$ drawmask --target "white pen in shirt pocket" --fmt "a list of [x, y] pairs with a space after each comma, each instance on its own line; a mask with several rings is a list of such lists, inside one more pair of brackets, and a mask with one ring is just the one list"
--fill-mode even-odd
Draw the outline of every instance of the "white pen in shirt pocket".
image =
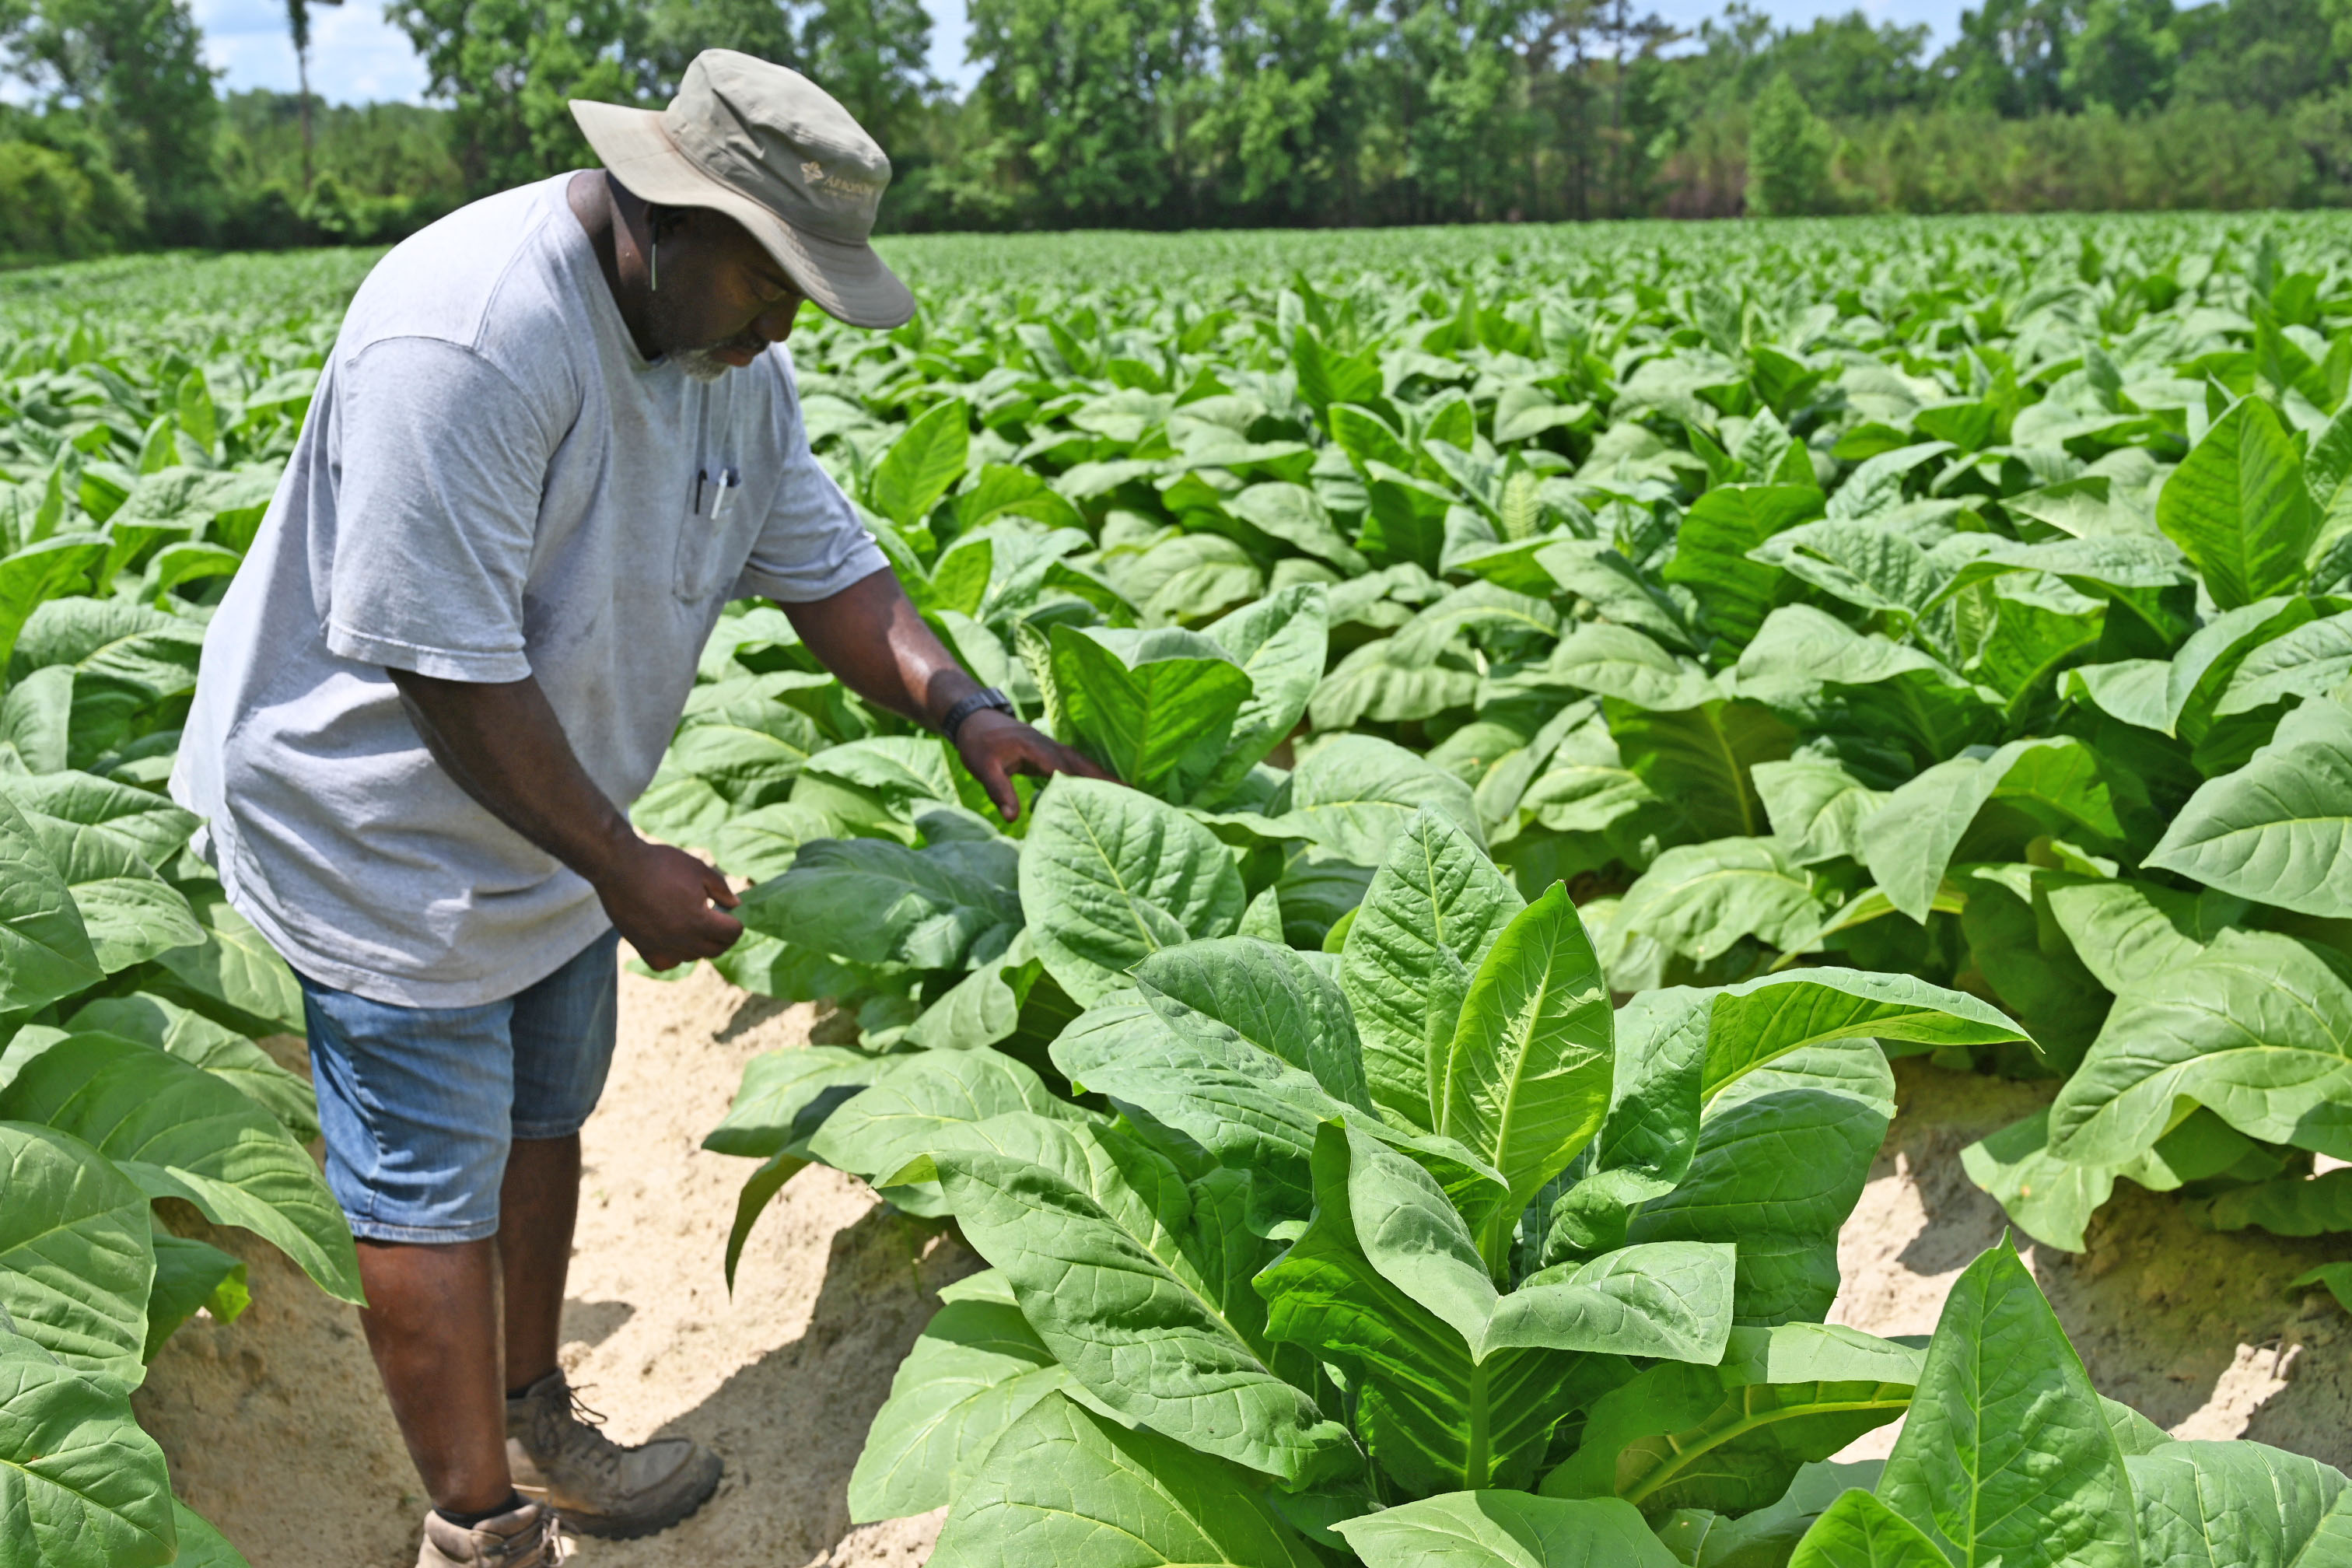
[[718, 521], [726, 508], [730, 493], [741, 486], [741, 472], [740, 467], [730, 465], [721, 467], [707, 467], [698, 470], [693, 514], [702, 516], [706, 494], [710, 498], [711, 505], [709, 514], [712, 521]]

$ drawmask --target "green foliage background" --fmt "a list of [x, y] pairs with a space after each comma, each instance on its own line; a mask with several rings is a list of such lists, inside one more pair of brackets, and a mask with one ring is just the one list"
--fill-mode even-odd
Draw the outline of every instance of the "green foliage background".
[[0, 52], [26, 107], [0, 109], [0, 257], [73, 257], [160, 244], [275, 247], [393, 240], [470, 197], [593, 161], [563, 107], [574, 96], [659, 106], [698, 49], [735, 47], [793, 65], [835, 93], [891, 153], [898, 173], [882, 222], [894, 230], [1311, 226], [1841, 213], [2241, 208], [2336, 205], [2352, 195], [2352, 16], [2342, 0], [1987, 0], [1940, 50], [1922, 27], [1874, 23], [1860, 12], [1784, 29], [1739, 2], [1691, 33], [1620, 0], [1214, 0], [1204, 7], [1152, 0], [976, 0], [970, 12], [974, 86], [959, 100], [929, 74], [931, 21], [918, 0], [397, 0], [386, 11], [417, 47], [434, 106], [315, 104], [314, 173], [306, 177], [294, 95], [217, 92], [187, 0], [23, 0], [0, 13]]

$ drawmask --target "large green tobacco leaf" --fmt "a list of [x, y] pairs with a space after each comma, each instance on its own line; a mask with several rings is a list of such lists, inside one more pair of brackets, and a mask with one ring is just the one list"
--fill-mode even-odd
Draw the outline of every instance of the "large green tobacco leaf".
[[2307, 702], [2283, 719], [2271, 742], [2256, 751], [2244, 767], [2200, 787], [2147, 857], [2147, 865], [2184, 875], [2229, 893], [2325, 918], [2352, 916], [2352, 711], [2330, 700]]
[[[2116, 1178], [2125, 1177], [2151, 1191], [2173, 1191], [2188, 1184], [2227, 1174], [2256, 1153], [2256, 1144], [2207, 1110], [2195, 1110], [2141, 1154], [2120, 1163], [2076, 1163], [2050, 1151], [2050, 1110], [2046, 1108], [1963, 1149], [1961, 1162], [1970, 1179], [1998, 1201], [2018, 1227], [2044, 1244], [2076, 1253], [2084, 1250], [2087, 1221], [2111, 1194]], [[2273, 1184], [2229, 1188], [2217, 1202], [2262, 1208], [2261, 1196]], [[2219, 1215], [2200, 1205], [2191, 1209], [2202, 1222], [2231, 1229]], [[2287, 1223], [2285, 1214], [2265, 1215]]]
[[2076, 1253], [2085, 1249], [2084, 1231], [2093, 1214], [2110, 1198], [2120, 1166], [2072, 1163], [2048, 1153], [2048, 1113], [2045, 1110], [1990, 1135], [1962, 1150], [1963, 1167], [1972, 1182], [1997, 1200], [2012, 1224], [2040, 1243]]
[[1880, 617], [1900, 629], [1911, 626], [1941, 585], [1943, 574], [1916, 542], [1901, 531], [1863, 520], [1834, 515], [1839, 499], [1848, 492], [1843, 489], [1831, 500], [1832, 516], [1775, 536], [1753, 552], [1756, 559], [1774, 566], [1864, 613]]
[[875, 1419], [847, 1487], [852, 1521], [869, 1522], [921, 1513], [954, 1502], [1002, 1435], [1040, 1399], [1070, 1387], [1069, 1375], [1035, 1334], [995, 1274], [985, 1274], [946, 1288], [940, 1306], [895, 1374], [889, 1396]]
[[181, 885], [205, 938], [199, 946], [174, 948], [159, 955], [158, 963], [189, 991], [280, 1031], [299, 1035], [304, 1031], [304, 1005], [299, 983], [289, 966], [248, 921], [233, 910], [216, 882], [202, 881]]
[[2352, 676], [2352, 611], [2305, 624], [2249, 650], [2236, 667], [2213, 710], [2217, 718], [2250, 712], [2283, 700], [2322, 698]]
[[1328, 608], [1324, 586], [1310, 583], [1285, 588], [1205, 627], [1207, 637], [1231, 655], [1252, 683], [1251, 691], [1234, 716], [1224, 755], [1200, 787], [1199, 797], [1212, 805], [1233, 789], [1252, 768], [1297, 727], [1325, 668], [1328, 643]]
[[1356, 1026], [1340, 984], [1289, 947], [1244, 935], [1191, 942], [1155, 954], [1138, 966], [1135, 977], [1150, 1005], [1181, 1035], [1193, 1032], [1195, 1017], [1231, 1030], [1244, 1041], [1311, 1075], [1327, 1094], [1367, 1111], [1371, 1110]]
[[1856, 1437], [1903, 1415], [1918, 1378], [1921, 1352], [1848, 1328], [1801, 1321], [1772, 1329], [1736, 1328], [1719, 1367], [1663, 1363], [1594, 1402], [1578, 1451], [1544, 1480], [1549, 1497], [1622, 1497], [1654, 1517], [1672, 1509], [1692, 1508], [1737, 1516], [1780, 1500], [1802, 1466], [1827, 1459]]
[[1840, 1039], [1874, 1038], [1934, 1046], [1992, 1045], [2028, 1039], [2011, 1021], [1980, 999], [1906, 975], [1824, 966], [1768, 976], [1724, 988], [1713, 1002], [1702, 1093], [1710, 1098], [1741, 1076], [1801, 1048]]
[[246, 1558], [210, 1523], [175, 1498], [171, 1500], [178, 1541], [177, 1555], [173, 1559], [173, 1568], [252, 1568]]
[[1824, 759], [1803, 759], [1757, 764], [1750, 773], [1776, 836], [1794, 863], [1805, 867], [1843, 857], [1861, 858], [1860, 824], [1886, 802], [1886, 794], [1865, 785], [1837, 762]]
[[1571, 1253], [1587, 1254], [1602, 1250], [1621, 1235], [1630, 1205], [1665, 1195], [1685, 1177], [1697, 1144], [1701, 1115], [1700, 1076], [1706, 1048], [1711, 1001], [1709, 993], [1678, 987], [1647, 991], [1631, 999], [1614, 1018], [1616, 1060], [1608, 1113], [1592, 1144], [1593, 1155], [1582, 1178], [1547, 1211], [1532, 1209], [1523, 1226], [1540, 1262], [1556, 1262]]
[[1433, 573], [1439, 569], [1444, 544], [1445, 517], [1451, 500], [1441, 490], [1375, 462], [1369, 469], [1369, 509], [1355, 546], [1376, 565], [1400, 565], [1410, 563]]
[[1811, 1527], [1849, 1489], [1874, 1485], [1883, 1466], [1878, 1460], [1850, 1463], [1825, 1461], [1802, 1466], [1786, 1492], [1772, 1504], [1732, 1520], [1706, 1510], [1675, 1510], [1658, 1521], [1654, 1531], [1680, 1562], [1709, 1568], [1781, 1568]]
[[1877, 1498], [1943, 1544], [1957, 1568], [2139, 1568], [2132, 1489], [2102, 1404], [2063, 1329], [2025, 1268], [2004, 1240], [1976, 1260], [1956, 1281], [1930, 1342], [1910, 1411], [1877, 1487]]
[[2246, 1136], [2268, 1142], [2298, 1142], [2341, 1155], [2352, 1153], [2336, 1107], [2352, 1089], [2352, 984], [2317, 952], [2297, 940], [2273, 932], [2224, 931], [2204, 951], [2138, 983], [2120, 996], [2095, 1041], [2051, 1108], [2050, 1148], [2063, 1159], [2087, 1164], [2120, 1164], [2142, 1153], [2171, 1127], [2177, 1101], [2185, 1099], [2208, 1107]]
[[[1664, 1246], [1620, 1249], [1589, 1262], [1557, 1266], [1531, 1276], [1510, 1294], [1498, 1293], [1464, 1220], [1438, 1182], [1417, 1163], [1360, 1129], [1348, 1128], [1346, 1201], [1349, 1222], [1367, 1263], [1385, 1280], [1452, 1328], [1481, 1363], [1501, 1349], [1541, 1347], [1701, 1359], [1719, 1351], [1723, 1250]], [[1335, 1142], [1322, 1149], [1327, 1168], [1338, 1159]]]
[[2190, 1213], [2201, 1223], [2216, 1230], [2240, 1230], [2252, 1225], [2277, 1236], [2305, 1237], [2352, 1231], [2352, 1169], [2339, 1167], [2315, 1176], [2289, 1175], [2224, 1191], [2192, 1205]]
[[931, 1149], [950, 1127], [1021, 1110], [1053, 1116], [1083, 1114], [1049, 1092], [1033, 1069], [992, 1049], [929, 1051], [892, 1058], [874, 1066], [866, 1089], [842, 1101], [807, 1141], [808, 1152], [825, 1163], [878, 1184]]
[[2166, 482], [2158, 507], [2158, 524], [2199, 570], [2215, 603], [2225, 611], [2294, 587], [2304, 576], [2305, 559], [2317, 525], [2301, 460], [2273, 410], [2260, 399], [2247, 398], [2217, 419]]
[[1951, 1568], [1951, 1563], [1925, 1533], [1867, 1490], [1849, 1490], [1840, 1497], [1811, 1527], [1789, 1560], [1788, 1568]]
[[2352, 1490], [2340, 1472], [2318, 1461], [2249, 1441], [2205, 1442], [2169, 1442], [2151, 1452], [2126, 1457], [2126, 1466], [2137, 1495], [2143, 1560], [2169, 1568], [2316, 1568], [2352, 1561]]
[[[1000, 1043], [1021, 1032], [1023, 1015], [1044, 978], [1042, 963], [1035, 957], [1034, 946], [1024, 931], [1016, 935], [1003, 953], [982, 963], [928, 1004], [908, 1030], [903, 1042], [927, 1048], [962, 1049]], [[1046, 994], [1056, 994], [1059, 988], [1045, 981]]]
[[1634, 1243], [1713, 1243], [1737, 1247], [1736, 1321], [1759, 1327], [1825, 1317], [1838, 1289], [1837, 1237], [1861, 1194], [1892, 1114], [1893, 1083], [1885, 1058], [1867, 1041], [1849, 1040], [1804, 1047], [1746, 1075], [1717, 1094], [1702, 1121], [1688, 1169], [1669, 1194], [1642, 1205], [1624, 1224], [1624, 1240]]
[[812, 1135], [842, 1100], [869, 1085], [898, 1064], [845, 1047], [814, 1046], [761, 1054], [750, 1061], [726, 1118], [704, 1139], [702, 1148], [723, 1154], [763, 1159]]
[[1494, 583], [1479, 582], [1456, 589], [1421, 611], [1394, 635], [1397, 658], [1407, 664], [1433, 660], [1445, 651], [1462, 647], [1466, 639], [1480, 633], [1489, 647], [1496, 647], [1496, 634], [1502, 634], [1502, 647], [1548, 644], [1559, 637], [1561, 628], [1559, 614], [1547, 600], [1515, 592]]
[[1489, 948], [1472, 978], [1436, 1088], [1437, 1131], [1456, 1139], [1502, 1173], [1511, 1191], [1505, 1209], [1514, 1215], [1579, 1153], [1599, 1129], [1608, 1108], [1613, 1068], [1610, 990], [1591, 941], [1562, 884], [1557, 884], [1510, 921]]
[[1443, 1079], [1435, 1058], [1450, 1047], [1470, 980], [1489, 945], [1523, 906], [1523, 900], [1469, 836], [1438, 812], [1425, 805], [1405, 825], [1370, 885], [1347, 933], [1341, 953], [1341, 980], [1361, 1037], [1364, 1076], [1374, 1105], [1399, 1124], [1426, 1131], [1437, 1128], [1436, 1093]]
[[1738, 659], [1738, 692], [1815, 731], [1867, 737], [1879, 748], [1908, 752], [1914, 766], [1925, 766], [1992, 737], [2000, 723], [1996, 694], [1973, 684], [1925, 651], [1879, 635], [1859, 633], [1820, 609], [1800, 605], [1777, 609]]
[[1364, 720], [1391, 723], [1426, 720], [1454, 709], [1467, 708], [1479, 691], [1479, 673], [1466, 658], [1452, 652], [1435, 658], [1406, 658], [1393, 637], [1385, 637], [1353, 649], [1320, 681], [1310, 700], [1309, 714], [1317, 731], [1343, 731]]
[[126, 842], [99, 828], [85, 828], [48, 816], [27, 816], [48, 859], [67, 883], [100, 966], [110, 974], [175, 949], [196, 947], [206, 939], [186, 898], [163, 879]]
[[[2166, 668], [2158, 730], [2195, 742], [2204, 735], [2237, 669], [2261, 647], [2312, 622], [2319, 613], [2317, 603], [2303, 595], [2276, 595], [2231, 609], [2210, 619], [2183, 642]], [[2137, 723], [2150, 715], [2135, 712], [2124, 716]]]
[[1617, 919], [1621, 929], [1637, 932], [1698, 963], [1716, 959], [1748, 936], [1789, 952], [1799, 950], [1819, 930], [1824, 911], [1812, 875], [1793, 861], [1777, 838], [1729, 837], [1665, 850], [1625, 895]]
[[928, 1159], [971, 1246], [1003, 1273], [1040, 1339], [1076, 1380], [1110, 1409], [1183, 1443], [1294, 1485], [1343, 1474], [1358, 1462], [1345, 1430], [1323, 1419], [1311, 1399], [1270, 1370], [1226, 1302], [1223, 1282], [1202, 1272], [1174, 1239], [1188, 1221], [1192, 1203], [1172, 1167], [1112, 1135], [1064, 1128], [1060, 1137], [1112, 1148], [1127, 1168], [1114, 1173], [1097, 1161], [1081, 1174], [979, 1146], [938, 1148]]
[[1460, 778], [1390, 742], [1367, 735], [1339, 735], [1314, 750], [1291, 774], [1287, 811], [1273, 824], [1278, 829], [1296, 830], [1328, 856], [1363, 866], [1381, 866], [1406, 825], [1423, 805], [1433, 807], [1475, 841], [1480, 837], [1479, 816], [1470, 786]]
[[2020, 808], [2038, 825], [2112, 843], [2125, 837], [2096, 752], [2077, 739], [2063, 737], [2011, 742], [1986, 755], [1957, 757], [1930, 768], [1895, 791], [1883, 807], [1860, 826], [1860, 840], [1871, 873], [1898, 910], [1924, 924], [1947, 870], [1988, 803], [1998, 800]]
[[1714, 700], [1677, 712], [1647, 711], [1612, 699], [1604, 703], [1609, 726], [1625, 763], [1653, 793], [1679, 810], [1699, 837], [1756, 837], [1768, 831], [1769, 823], [1749, 773], [1756, 763], [1786, 760], [1794, 747], [1794, 734], [1766, 706], [1745, 700]]
[[1564, 684], [1653, 711], [1677, 711], [1697, 707], [1721, 695], [1712, 679], [1692, 660], [1674, 655], [1637, 630], [1606, 622], [1594, 622], [1577, 628], [1555, 647], [1547, 663], [1547, 673]]
[[301, 1142], [318, 1135], [316, 1096], [309, 1081], [284, 1068], [250, 1039], [169, 1000], [142, 992], [89, 1002], [68, 1019], [71, 1031], [107, 1033], [156, 1046], [227, 1082], [276, 1116]]
[[1055, 679], [1069, 736], [1128, 784], [1175, 803], [1188, 802], [1220, 767], [1239, 710], [1254, 695], [1254, 681], [1220, 647], [1202, 635], [1171, 628], [1155, 631], [1089, 631], [1058, 625], [1050, 631]]
[[929, 1561], [939, 1568], [1319, 1568], [1315, 1552], [1276, 1514], [1249, 1473], [1150, 1430], [1129, 1430], [1055, 1394], [1039, 1400], [1004, 1433], [952, 1506]]
[[65, 772], [0, 777], [0, 791], [29, 816], [51, 818], [103, 834], [123, 844], [152, 867], [165, 867], [199, 826], [199, 818], [151, 792], [83, 773]]
[[20, 767], [34, 770], [34, 777], [67, 769], [72, 750], [72, 710], [75, 677], [70, 668], [61, 667], [34, 672], [12, 683], [0, 697], [0, 744], [6, 744]]
[[1653, 1535], [1635, 1510], [1614, 1500], [1560, 1500], [1503, 1490], [1451, 1492], [1343, 1521], [1334, 1527], [1370, 1568], [1673, 1568], [1678, 1560]]
[[0, 1009], [12, 1012], [37, 1008], [99, 983], [105, 977], [66, 881], [43, 847], [34, 826], [12, 802], [0, 795]]
[[959, 799], [953, 767], [944, 742], [937, 737], [880, 736], [828, 748], [809, 758], [792, 785], [791, 804], [821, 812], [850, 835], [888, 837], [911, 846], [920, 838], [915, 819], [937, 804], [956, 805]]
[[964, 471], [969, 456], [971, 411], [962, 400], [952, 397], [924, 413], [903, 430], [873, 472], [867, 492], [870, 504], [887, 520], [904, 529], [922, 523], [935, 504]]
[[1267, 1335], [1349, 1368], [1358, 1392], [1357, 1426], [1383, 1472], [1412, 1493], [1528, 1483], [1555, 1423], [1590, 1394], [1622, 1379], [1621, 1354], [1710, 1361], [1719, 1356], [1730, 1306], [1729, 1248], [1698, 1247], [1640, 1247], [1536, 1276], [1508, 1296], [1496, 1293], [1461, 1217], [1418, 1163], [1388, 1151], [1362, 1131], [1329, 1122], [1320, 1128], [1314, 1158], [1316, 1215], [1304, 1236], [1255, 1283], [1268, 1303]]
[[1203, 1016], [1197, 1026], [1178, 1029], [1141, 1002], [1100, 1004], [1066, 1028], [1052, 1046], [1052, 1061], [1083, 1090], [1102, 1094], [1117, 1107], [1181, 1132], [1223, 1165], [1248, 1174], [1257, 1212], [1269, 1223], [1278, 1217], [1302, 1217], [1311, 1205], [1309, 1163], [1320, 1121], [1346, 1114], [1347, 1105], [1327, 1094], [1311, 1076]]
[[1697, 595], [1710, 629], [1735, 647], [1743, 647], [1756, 637], [1764, 620], [1780, 601], [1787, 576], [1780, 569], [1753, 559], [1749, 553], [1772, 536], [1822, 515], [1823, 494], [1812, 486], [1749, 484], [1713, 487], [1687, 510], [1676, 537], [1675, 551], [1660, 573], [1665, 581], [1688, 586]]
[[141, 1358], [149, 1363], [173, 1332], [201, 1309], [221, 1322], [234, 1322], [250, 1304], [247, 1266], [239, 1259], [204, 1242], [180, 1237], [158, 1230], [154, 1236], [155, 1276], [146, 1306], [146, 1326]]
[[[1683, 603], [1660, 590], [1654, 579], [1629, 562], [1608, 540], [1570, 538], [1546, 544], [1511, 547], [1535, 573], [1536, 581], [1517, 583], [1532, 594], [1561, 590], [1590, 605], [1600, 620], [1586, 626], [1605, 623], [1638, 632], [1687, 652], [1696, 646]], [[1486, 572], [1487, 562], [1465, 560], [1451, 569]], [[1496, 552], [1496, 564], [1510, 556], [1506, 552]]]
[[5, 1521], [11, 1561], [70, 1568], [142, 1568], [173, 1563], [177, 1542], [164, 1457], [133, 1420], [127, 1394], [75, 1372], [32, 1341], [9, 1331], [0, 1319], [0, 1521]]
[[2215, 889], [2193, 892], [2131, 879], [2051, 876], [2039, 879], [2053, 915], [2085, 967], [2102, 984], [2117, 995], [2201, 953], [2222, 931], [2240, 922], [2247, 911], [2247, 900]]
[[1011, 841], [993, 839], [950, 841], [916, 849], [882, 838], [819, 839], [802, 847], [792, 868], [756, 900], [746, 900], [742, 914], [746, 927], [801, 947], [869, 964], [893, 963], [919, 969], [959, 970], [996, 956], [1022, 926], [1022, 908], [1014, 887], [1019, 856]]
[[1134, 965], [1154, 952], [1196, 937], [1223, 935], [1234, 929], [1247, 900], [1231, 853], [1208, 829], [1171, 807], [1115, 784], [1063, 774], [1040, 795], [1020, 858], [1021, 906], [1031, 912], [1030, 933], [1048, 971], [1076, 1003], [1088, 1005], [1120, 983]]
[[211, 1221], [250, 1229], [280, 1248], [331, 1295], [355, 1302], [362, 1300], [355, 1253], [347, 1223], [307, 1152], [270, 1114], [214, 1076], [154, 1047], [102, 1034], [82, 1034], [59, 1041], [31, 1060], [0, 1093], [0, 1118], [44, 1123], [82, 1139], [110, 1159], [151, 1197], [180, 1197], [191, 1202]]
[[1283, 480], [1251, 484], [1225, 502], [1224, 510], [1248, 525], [1307, 554], [1330, 563], [1347, 576], [1360, 574], [1368, 564], [1334, 525], [1329, 511], [1316, 492], [1306, 486]]
[[88, 1144], [54, 1130], [14, 1122], [0, 1122], [0, 1318], [71, 1369], [126, 1391], [141, 1383], [147, 1298], [154, 1270], [147, 1196]]
[[5, 671], [21, 632], [35, 611], [47, 600], [77, 591], [107, 553], [107, 544], [86, 536], [58, 537], [36, 543], [0, 559], [0, 671]]
[[2023, 712], [2030, 702], [2050, 689], [2062, 669], [2093, 657], [2102, 639], [2106, 605], [2099, 599], [2054, 584], [2031, 589], [2011, 579], [1995, 584], [1990, 593], [1998, 614], [1990, 635], [1983, 640], [1969, 668], [1979, 679], [2008, 699], [2011, 713]]
[[[663, 784], [675, 784], [683, 774], [700, 781], [735, 809], [741, 810], [782, 801], [825, 741], [809, 717], [776, 700], [772, 688], [795, 677], [786, 674], [757, 679], [737, 701], [708, 700], [688, 712], [665, 760]], [[671, 818], [680, 815], [680, 803], [665, 798], [661, 807]], [[701, 688], [697, 694], [722, 691], [722, 688]]]

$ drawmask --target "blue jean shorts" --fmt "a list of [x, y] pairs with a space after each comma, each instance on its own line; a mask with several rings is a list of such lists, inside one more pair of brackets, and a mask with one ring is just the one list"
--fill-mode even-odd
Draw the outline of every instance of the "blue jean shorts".
[[618, 933], [608, 931], [546, 978], [509, 998], [466, 1008], [409, 1008], [375, 1002], [302, 978], [309, 1045], [327, 1154], [326, 1179], [358, 1237], [380, 1241], [447, 1245], [486, 1239], [498, 1231], [501, 1184], [511, 1142], [561, 1138], [578, 1131], [602, 1095], [616, 1038]]

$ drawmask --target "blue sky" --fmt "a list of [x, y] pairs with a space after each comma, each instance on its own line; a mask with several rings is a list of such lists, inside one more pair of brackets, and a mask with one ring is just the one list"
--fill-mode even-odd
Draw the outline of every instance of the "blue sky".
[[[425, 79], [405, 37], [383, 19], [380, 0], [350, 0], [331, 9], [313, 1], [313, 88], [330, 101], [422, 100]], [[270, 0], [192, 0], [212, 64], [224, 70], [224, 86], [235, 89], [264, 86], [291, 91], [296, 82], [295, 62], [286, 33], [283, 5]], [[932, 64], [936, 75], [960, 89], [969, 85], [974, 74], [962, 58], [966, 30], [964, 0], [926, 0], [935, 20]], [[1864, 9], [1877, 19], [1931, 25], [1939, 41], [1955, 35], [1961, 0], [1861, 0]], [[1784, 22], [1803, 22], [1818, 15], [1848, 10], [1855, 0], [1765, 0], [1761, 7]], [[1667, 20], [1686, 27], [1720, 10], [1720, 0], [1651, 0]]]

